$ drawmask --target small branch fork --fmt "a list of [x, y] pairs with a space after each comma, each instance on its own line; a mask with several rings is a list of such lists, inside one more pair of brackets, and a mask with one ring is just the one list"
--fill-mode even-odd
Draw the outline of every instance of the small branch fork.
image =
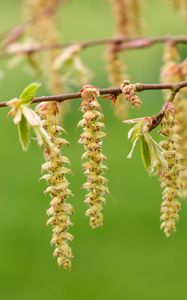
[[[136, 92], [140, 92], [148, 90], [171, 90], [171, 99], [168, 101], [173, 101], [176, 94], [180, 89], [187, 87], [187, 81], [184, 81], [173, 84], [168, 83], [162, 84], [150, 84], [136, 83], [134, 84], [136, 91]], [[44, 96], [33, 98], [32, 103], [38, 103], [48, 101], [52, 101], [63, 102], [69, 100], [80, 99], [81, 97], [81, 92], [76, 92], [78, 93], [71, 93], [56, 95], [48, 96]], [[106, 99], [111, 100], [123, 93], [122, 90], [119, 88], [107, 88], [103, 89], [98, 89], [101, 96], [106, 95], [107, 95], [111, 96]], [[3, 101], [1, 102], [0, 103], [0, 108], [8, 106], [8, 101]]]
[[161, 122], [165, 114], [166, 103], [167, 105], [169, 102], [173, 102], [175, 98], [176, 95], [180, 89], [179, 87], [174, 87], [176, 88], [171, 89], [171, 94], [169, 98], [164, 104], [161, 111], [156, 116], [152, 117], [152, 122], [151, 126], [149, 130], [149, 132], [151, 131], [158, 126]]

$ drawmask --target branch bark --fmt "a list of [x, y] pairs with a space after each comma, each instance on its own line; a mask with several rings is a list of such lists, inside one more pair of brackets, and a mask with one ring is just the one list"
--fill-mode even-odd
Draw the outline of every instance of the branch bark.
[[169, 36], [146, 37], [138, 37], [132, 38], [125, 36], [110, 38], [99, 39], [87, 41], [77, 41], [65, 43], [63, 43], [47, 46], [30, 47], [30, 48], [22, 50], [18, 50], [14, 52], [9, 52], [6, 48], [2, 51], [0, 55], [0, 59], [6, 59], [13, 55], [30, 55], [39, 52], [50, 51], [56, 49], [62, 49], [72, 45], [80, 45], [81, 49], [85, 49], [90, 47], [104, 45], [113, 43], [114, 44], [118, 44], [118, 52], [124, 51], [125, 50], [141, 48], [146, 48], [156, 44], [161, 44], [170, 41], [174, 43], [181, 44], [186, 44], [187, 42], [187, 35], [171, 36], [167, 35]]
[[[176, 83], [172, 84], [171, 83], [159, 84], [150, 84], [136, 83], [134, 84], [137, 92], [140, 92], [148, 90], [169, 90], [174, 91], [174, 95], [175, 94], [181, 89], [187, 87], [187, 81], [184, 81]], [[77, 92], [75, 93], [66, 93], [58, 95], [46, 96], [44, 96], [33, 98], [32, 103], [36, 103], [48, 101], [52, 101], [63, 102], [69, 100], [80, 99], [81, 97], [81, 92]], [[99, 89], [100, 95], [109, 95], [118, 96], [122, 94], [122, 90], [119, 88], [107, 88], [103, 89]], [[8, 106], [8, 101], [3, 101], [1, 102], [0, 103], [0, 108]], [[111, 100], [113, 99], [111, 96]]]

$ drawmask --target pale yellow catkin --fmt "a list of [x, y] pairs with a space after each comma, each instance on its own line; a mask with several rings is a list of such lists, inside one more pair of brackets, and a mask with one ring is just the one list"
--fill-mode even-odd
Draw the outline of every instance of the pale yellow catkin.
[[186, 22], [187, 20], [187, 0], [181, 0], [180, 3], [180, 10], [181, 14], [185, 20]]
[[131, 15], [131, 22], [133, 29], [133, 33], [140, 35], [142, 32], [142, 12], [143, 0], [131, 0], [130, 2], [129, 0]]
[[187, 20], [187, 0], [173, 0], [171, 1], [174, 7], [180, 14], [185, 20], [186, 22]]
[[[176, 47], [175, 43], [169, 41], [165, 44], [164, 48], [163, 61], [163, 65], [161, 69], [160, 78], [161, 83], [167, 83], [165, 82], [173, 83], [178, 82], [182, 80], [182, 77], [180, 65], [180, 56]], [[165, 99], [169, 98], [170, 92], [171, 91], [164, 91], [163, 94], [164, 92]], [[177, 96], [179, 95], [178, 93]]]
[[70, 269], [71, 267], [73, 255], [69, 243], [73, 238], [72, 234], [69, 233], [69, 229], [72, 224], [70, 218], [73, 212], [73, 206], [68, 202], [68, 198], [72, 196], [72, 192], [69, 188], [69, 183], [66, 177], [71, 171], [68, 166], [70, 163], [69, 159], [61, 153], [63, 147], [70, 144], [66, 140], [60, 137], [63, 129], [58, 123], [58, 116], [60, 109], [58, 102], [43, 102], [37, 106], [36, 111], [42, 120], [43, 125], [51, 139], [51, 141], [57, 148], [59, 152], [54, 152], [49, 149], [49, 147], [45, 147], [44, 152], [44, 157], [46, 162], [42, 165], [42, 171], [46, 174], [41, 178], [47, 180], [48, 186], [45, 192], [51, 196], [50, 208], [47, 211], [48, 218], [47, 224], [51, 224], [53, 233], [52, 234], [51, 244], [55, 247], [54, 256], [57, 257], [57, 262], [59, 266], [63, 265], [65, 269]]
[[129, 0], [110, 0], [112, 3], [113, 14], [114, 14], [116, 21], [116, 31], [118, 35], [129, 35], [130, 33], [130, 24], [129, 7], [130, 7], [129, 2], [130, 4]]
[[[180, 56], [176, 46], [176, 44], [171, 41], [167, 41], [164, 47], [163, 60], [163, 65], [161, 69], [160, 75], [160, 79], [161, 83], [174, 83], [179, 82], [183, 80], [183, 76], [181, 70], [180, 60]], [[177, 107], [178, 103], [180, 100], [181, 96], [181, 92], [178, 92], [175, 97], [175, 103], [176, 115], [178, 110]], [[167, 101], [170, 96], [170, 91], [168, 90], [163, 90], [164, 98]]]
[[83, 164], [84, 173], [87, 179], [87, 182], [83, 184], [83, 188], [88, 191], [86, 195], [85, 201], [89, 207], [86, 212], [86, 216], [90, 217], [90, 225], [93, 229], [99, 227], [103, 225], [103, 203], [105, 203], [105, 194], [108, 193], [107, 180], [104, 176], [104, 171], [106, 167], [103, 163], [106, 158], [102, 152], [102, 140], [106, 135], [103, 130], [104, 126], [104, 117], [102, 112], [101, 107], [96, 98], [99, 94], [98, 90], [92, 86], [84, 86], [82, 92], [82, 97], [81, 110], [83, 114], [83, 119], [79, 122], [78, 127], [82, 127], [83, 131], [78, 142], [84, 145], [85, 151], [81, 158], [86, 161]]
[[[30, 22], [28, 22], [26, 33], [27, 33], [28, 37], [41, 46], [46, 47], [60, 43], [59, 42], [59, 35], [57, 31], [57, 12], [61, 1], [57, 0], [24, 0], [24, 12], [25, 20], [33, 20]], [[53, 49], [55, 50], [43, 51], [39, 53], [34, 54], [30, 57], [31, 59], [40, 71], [41, 74], [48, 87], [52, 92], [57, 94], [62, 92], [62, 79], [59, 70], [55, 70], [53, 66], [55, 59], [59, 56], [60, 50]]]
[[[111, 0], [112, 4], [113, 13], [116, 21], [116, 33], [115, 35], [119, 37], [123, 35], [127, 36], [131, 36], [134, 34], [140, 34], [141, 30], [141, 22], [142, 0], [131, 0], [133, 1], [125, 0]], [[120, 85], [123, 80], [129, 79], [129, 75], [127, 73], [127, 68], [123, 60], [120, 55], [118, 48], [121, 45], [116, 43], [117, 44], [112, 44], [108, 46], [106, 55], [107, 69], [109, 76], [109, 81], [112, 87], [116, 87]], [[119, 95], [115, 102], [114, 111], [116, 115], [122, 120], [126, 119], [128, 114], [128, 106], [124, 99], [124, 95]]]
[[158, 174], [159, 174], [163, 191], [162, 195], [163, 199], [161, 206], [161, 228], [164, 232], [167, 237], [172, 233], [176, 231], [176, 224], [179, 220], [179, 212], [181, 205], [177, 198], [181, 196], [181, 192], [182, 186], [180, 176], [181, 166], [179, 162], [178, 155], [176, 149], [176, 145], [181, 138], [175, 133], [174, 128], [176, 122], [175, 117], [175, 113], [173, 104], [169, 102], [169, 107], [165, 111], [165, 115], [161, 123], [161, 128], [160, 133], [165, 139], [159, 143], [164, 150], [164, 155], [167, 165], [161, 168]]
[[[117, 44], [112, 44], [107, 47], [106, 57], [107, 69], [109, 78], [109, 82], [110, 82], [112, 87], [118, 87], [124, 79], [129, 79], [126, 71], [127, 67], [121, 58], [119, 53]], [[129, 12], [130, 4], [129, 0], [110, 0], [112, 4], [112, 8], [113, 12], [116, 22], [116, 36], [120, 36], [124, 35], [129, 36], [131, 33], [131, 25], [130, 16]], [[128, 112], [128, 108], [127, 104], [124, 100], [124, 96], [120, 95], [115, 101], [114, 110], [115, 115], [122, 120], [127, 118]]]
[[[119, 87], [123, 79], [128, 79], [128, 76], [126, 72], [126, 67], [118, 52], [115, 50], [116, 46], [114, 45], [110, 45], [107, 49], [106, 59], [107, 61], [107, 69], [109, 76], [109, 80], [111, 84], [112, 87]], [[114, 111], [117, 117], [118, 117], [122, 120], [126, 119], [128, 114], [128, 107], [123, 95], [119, 95], [116, 100], [114, 104]]]
[[187, 199], [187, 98], [184, 98], [182, 94], [180, 100], [179, 98], [175, 101], [177, 109], [176, 117], [177, 121], [175, 128], [176, 133], [181, 137], [181, 139], [177, 145], [177, 149], [181, 157], [180, 156], [181, 168], [180, 176], [182, 183], [183, 187], [182, 196], [185, 199]]
[[113, 12], [116, 22], [116, 32], [119, 36], [121, 35], [125, 35], [129, 36], [135, 34], [140, 34], [142, 30], [142, 17], [141, 19], [142, 12], [143, 0], [109, 0], [112, 2], [112, 6]]
[[173, 3], [174, 8], [178, 10], [180, 7], [180, 2], [182, 1], [178, 0], [172, 0], [172, 5]]
[[[180, 140], [176, 143], [177, 151], [180, 156], [180, 160], [181, 168], [180, 177], [183, 187], [182, 194], [183, 198], [187, 199], [187, 154], [186, 156], [187, 150], [187, 102], [186, 93], [185, 89], [184, 89], [177, 93], [174, 101], [175, 105], [176, 115], [176, 123], [174, 127], [176, 134], [180, 136]], [[180, 63], [180, 56], [177, 49], [175, 44], [169, 42], [165, 45], [164, 58], [164, 65], [161, 72], [161, 82], [164, 83], [168, 82], [173, 83], [181, 81], [186, 80], [186, 61]], [[164, 92], [165, 99], [168, 99], [170, 92]]]

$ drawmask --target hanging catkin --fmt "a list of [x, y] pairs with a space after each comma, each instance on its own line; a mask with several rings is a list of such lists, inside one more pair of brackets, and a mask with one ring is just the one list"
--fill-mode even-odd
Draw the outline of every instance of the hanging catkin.
[[163, 194], [162, 192], [163, 201], [161, 205], [161, 229], [163, 229], [166, 236], [170, 236], [171, 233], [176, 231], [176, 224], [179, 220], [179, 216], [178, 213], [180, 209], [181, 205], [177, 198], [181, 196], [181, 188], [182, 188], [180, 176], [181, 166], [178, 159], [178, 155], [176, 150], [176, 146], [180, 139], [180, 138], [176, 133], [174, 129], [176, 121], [175, 116], [175, 109], [173, 104], [169, 102], [165, 110], [165, 115], [161, 123], [160, 135], [164, 137], [164, 140], [159, 143], [164, 150], [164, 156], [167, 163], [167, 167], [160, 169], [159, 175], [161, 180], [161, 185], [163, 188]]
[[[141, 14], [142, 0], [131, 0], [133, 1], [125, 0], [111, 0], [113, 12], [116, 22], [116, 37], [125, 36], [129, 37], [135, 34], [140, 34], [141, 30]], [[120, 47], [121, 43], [113, 43], [107, 47], [106, 59], [107, 65], [107, 69], [109, 76], [109, 81], [112, 87], [116, 87], [120, 85], [123, 80], [128, 80], [129, 76], [127, 73], [127, 67], [124, 62], [120, 54]], [[115, 114], [122, 120], [127, 118], [128, 112], [128, 108], [127, 104], [124, 100], [124, 95], [119, 95], [115, 102], [114, 109]]]
[[[59, 7], [61, 1], [57, 0], [24, 0], [24, 14], [26, 20], [34, 20], [28, 23], [26, 32], [29, 39], [41, 46], [46, 47], [60, 43], [59, 42], [57, 28], [56, 14]], [[53, 67], [55, 59], [59, 56], [60, 50], [54, 49], [56, 50], [45, 51], [35, 54], [29, 57], [31, 61], [32, 60], [39, 70], [40, 73], [46, 83], [48, 87], [53, 93], [57, 94], [62, 92], [62, 81], [60, 72]]]
[[46, 211], [49, 218], [47, 224], [52, 225], [52, 235], [51, 244], [55, 246], [54, 254], [57, 258], [57, 262], [59, 266], [63, 265], [65, 269], [71, 269], [72, 252], [68, 242], [73, 240], [73, 236], [69, 232], [69, 228], [72, 224], [70, 218], [73, 212], [73, 206], [68, 202], [68, 198], [72, 196], [72, 192], [69, 188], [69, 183], [66, 177], [71, 171], [68, 166], [70, 163], [68, 158], [62, 154], [63, 147], [70, 144], [66, 140], [60, 137], [61, 133], [65, 130], [58, 124], [58, 118], [60, 107], [57, 102], [48, 103], [44, 102], [37, 106], [36, 111], [42, 120], [44, 128], [45, 128], [51, 138], [52, 143], [60, 150], [57, 153], [52, 151], [46, 146], [44, 150], [44, 157], [46, 162], [42, 166], [42, 170], [45, 174], [42, 178], [46, 180], [48, 184], [48, 188], [44, 191], [51, 196], [50, 208]]
[[[179, 153], [179, 159], [181, 166], [180, 178], [183, 185], [182, 194], [182, 198], [187, 198], [187, 154], [186, 156], [187, 150], [187, 103], [185, 90], [181, 90], [176, 96], [174, 101], [176, 113], [175, 119], [176, 118], [175, 126], [173, 127], [176, 133], [181, 138], [176, 141], [177, 152]], [[165, 46], [164, 53], [164, 64], [161, 71], [161, 82], [164, 83], [168, 82], [173, 83], [181, 81], [186, 80], [186, 61], [180, 63], [180, 56], [177, 49], [176, 45], [172, 42], [168, 42]], [[169, 97], [168, 91], [164, 93], [165, 97]]]
[[103, 130], [104, 126], [104, 117], [102, 112], [101, 107], [98, 102], [96, 96], [99, 96], [99, 92], [95, 87], [91, 86], [85, 86], [82, 90], [82, 97], [81, 110], [83, 114], [83, 119], [79, 122], [78, 126], [83, 128], [83, 133], [81, 134], [79, 142], [84, 145], [85, 151], [81, 158], [86, 161], [83, 164], [84, 173], [87, 179], [87, 182], [83, 184], [83, 188], [89, 192], [86, 195], [85, 201], [89, 207], [85, 215], [90, 217], [90, 225], [93, 229], [103, 225], [103, 203], [105, 203], [105, 195], [108, 191], [107, 184], [107, 180], [104, 176], [104, 171], [107, 167], [102, 163], [106, 158], [102, 152], [102, 140], [106, 135]]

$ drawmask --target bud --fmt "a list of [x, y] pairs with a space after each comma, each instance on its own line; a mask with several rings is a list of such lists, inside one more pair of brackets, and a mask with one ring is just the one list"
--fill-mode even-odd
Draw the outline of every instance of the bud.
[[137, 108], [140, 108], [142, 103], [140, 99], [136, 94], [136, 86], [132, 84], [131, 85], [129, 80], [125, 80], [121, 83], [120, 88], [125, 96], [126, 101], [127, 101], [133, 106]]

